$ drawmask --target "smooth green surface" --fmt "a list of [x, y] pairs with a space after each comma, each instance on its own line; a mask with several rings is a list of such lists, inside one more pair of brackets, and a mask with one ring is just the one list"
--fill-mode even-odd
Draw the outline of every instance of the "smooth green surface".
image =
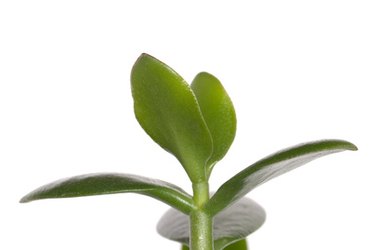
[[194, 183], [205, 181], [207, 179], [205, 167], [212, 153], [212, 139], [206, 124], [203, 118], [196, 99], [188, 84], [176, 72], [166, 65], [158, 60], [146, 54], [142, 54], [138, 59], [133, 67], [131, 74], [131, 79], [132, 93], [134, 101], [134, 108], [137, 120], [150, 137], [162, 147], [177, 157], [185, 169], [191, 180]]
[[91, 174], [83, 175], [62, 179], [43, 186], [33, 191], [22, 198], [20, 202], [28, 202], [36, 200], [54, 198], [62, 198], [77, 197], [110, 194], [133, 192], [153, 197], [175, 208], [184, 213], [189, 214], [193, 207], [192, 197], [177, 186], [166, 182], [134, 175], [111, 173], [98, 173], [96, 174]]
[[190, 223], [190, 246], [192, 249], [196, 249], [213, 250], [213, 238], [212, 227], [213, 221], [211, 216], [202, 209], [208, 201], [210, 197], [209, 192], [209, 186], [208, 182], [202, 182], [200, 183], [193, 183], [193, 202], [195, 206], [195, 210], [194, 208], [189, 215]]
[[269, 180], [296, 168], [317, 158], [330, 154], [346, 150], [357, 150], [356, 146], [349, 142], [341, 140], [323, 140], [302, 144], [280, 151], [261, 160], [248, 167], [224, 183], [213, 196], [208, 203], [206, 207], [207, 211], [213, 215], [219, 212], [245, 195], [250, 191], [259, 185], [268, 181]]
[[[213, 231], [215, 250], [221, 249], [230, 244], [244, 238], [255, 231], [264, 223], [266, 216], [265, 211], [256, 203], [250, 199], [246, 198], [243, 198], [231, 206], [222, 211], [214, 217]], [[157, 227], [158, 232], [164, 237], [181, 243], [187, 245], [189, 244], [189, 217], [174, 209], [169, 209], [160, 220]]]
[[189, 245], [193, 250], [196, 249], [213, 250], [213, 235], [212, 228], [213, 222], [212, 217], [207, 212], [203, 211], [204, 206], [208, 201], [210, 197], [209, 192], [209, 186], [208, 182], [193, 183], [193, 200], [195, 207], [191, 212], [189, 216], [190, 222], [190, 241]]
[[[242, 239], [223, 248], [223, 250], [248, 250], [247, 242], [246, 239]], [[182, 245], [182, 250], [189, 250], [189, 247], [185, 245]]]
[[200, 72], [194, 79], [191, 85], [191, 87], [197, 99], [205, 121], [210, 131], [213, 143], [213, 152], [209, 162], [207, 171], [209, 176], [215, 163], [224, 157], [231, 145], [234, 139], [236, 131], [236, 117], [234, 108], [231, 100], [219, 80], [211, 74], [204, 72]]
[[196, 209], [191, 212], [189, 216], [190, 234], [190, 240], [189, 244], [190, 248], [195, 249], [214, 250], [213, 231], [213, 222], [212, 217], [207, 214], [207, 213], [200, 209]]
[[240, 240], [232, 244], [231, 244], [224, 248], [224, 250], [246, 250], [248, 249], [248, 245], [247, 244], [246, 239], [241, 239], [243, 240]]

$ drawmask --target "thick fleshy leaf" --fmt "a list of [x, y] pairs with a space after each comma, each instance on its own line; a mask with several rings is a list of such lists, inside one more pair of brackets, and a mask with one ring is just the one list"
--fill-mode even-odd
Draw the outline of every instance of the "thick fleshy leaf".
[[246, 239], [242, 239], [242, 240], [237, 241], [225, 247], [224, 250], [248, 250], [248, 245]]
[[[256, 203], [250, 199], [244, 198], [222, 211], [214, 217], [214, 222], [213, 229], [215, 250], [221, 249], [234, 242], [244, 238], [258, 229], [265, 221], [265, 211]], [[157, 228], [158, 232], [163, 236], [167, 238], [181, 243], [187, 245], [189, 244], [189, 217], [174, 209], [169, 209], [159, 222]]]
[[208, 165], [208, 176], [212, 169], [213, 165], [224, 157], [231, 145], [234, 139], [236, 131], [236, 117], [234, 108], [231, 100], [219, 80], [211, 74], [204, 72], [198, 74], [192, 82], [191, 87], [198, 101], [201, 111], [212, 136], [213, 146], [213, 152]]
[[188, 214], [191, 210], [193, 208], [191, 196], [175, 185], [159, 180], [133, 175], [113, 173], [97, 173], [95, 174], [91, 174], [81, 175], [69, 178], [62, 179], [40, 187], [23, 197], [20, 202], [23, 203], [41, 199], [77, 197], [109, 194], [124, 193], [132, 192], [150, 196], [168, 204], [184, 213]]
[[196, 183], [206, 180], [206, 164], [212, 153], [212, 141], [210, 133], [204, 120], [197, 101], [187, 82], [172, 69], [160, 61], [146, 54], [142, 54], [136, 62], [132, 70], [131, 77], [131, 83], [135, 114], [139, 123], [154, 141], [169, 152], [176, 156], [185, 169], [192, 182]]
[[220, 211], [245, 195], [250, 191], [259, 185], [268, 181], [269, 180], [296, 168], [317, 158], [330, 154], [346, 150], [357, 150], [356, 146], [349, 142], [341, 140], [322, 140], [298, 145], [278, 152], [263, 159], [246, 168], [223, 184], [213, 196], [208, 203], [206, 207], [207, 211], [213, 215]]
[[[247, 242], [246, 239], [242, 239], [242, 240], [237, 241], [229, 245], [222, 249], [225, 250], [248, 250]], [[185, 245], [182, 245], [182, 250], [189, 250], [189, 247]]]

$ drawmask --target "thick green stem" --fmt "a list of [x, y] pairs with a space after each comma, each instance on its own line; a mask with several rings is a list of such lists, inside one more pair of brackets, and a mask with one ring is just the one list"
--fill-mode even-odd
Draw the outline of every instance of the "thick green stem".
[[190, 217], [190, 250], [213, 250], [213, 229], [212, 218], [210, 215], [203, 211], [203, 207], [209, 199], [209, 187], [207, 182], [193, 184], [193, 197], [196, 208], [191, 212]]
[[190, 241], [190, 249], [193, 250], [211, 250], [213, 249], [212, 226], [212, 218], [201, 210], [196, 210], [191, 213], [190, 218], [190, 222], [191, 224], [190, 229], [191, 231], [190, 236], [191, 234]]
[[205, 203], [209, 200], [209, 186], [208, 182], [202, 182], [198, 183], [193, 183], [193, 200], [197, 208], [199, 208], [203, 207]]

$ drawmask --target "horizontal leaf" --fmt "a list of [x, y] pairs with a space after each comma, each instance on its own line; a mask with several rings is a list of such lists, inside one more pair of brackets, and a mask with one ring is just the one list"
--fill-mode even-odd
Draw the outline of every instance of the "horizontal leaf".
[[206, 180], [206, 164], [212, 153], [212, 141], [211, 136], [202, 115], [195, 97], [188, 84], [173, 69], [156, 59], [146, 54], [142, 54], [138, 59], [132, 70], [131, 77], [132, 94], [134, 101], [134, 108], [137, 120], [143, 128], [154, 141], [169, 152], [176, 156], [185, 169], [192, 182], [198, 183]]
[[[242, 199], [226, 209], [222, 211], [214, 217], [214, 222], [213, 229], [215, 250], [223, 249], [226, 246], [245, 237], [254, 232], [265, 222], [265, 211], [256, 203], [250, 199], [246, 198]], [[165, 237], [172, 240], [177, 241], [188, 246], [190, 233], [189, 224], [189, 217], [174, 209], [169, 209], [161, 219], [158, 224], [157, 229], [160, 234]]]
[[322, 140], [298, 145], [273, 154], [255, 163], [234, 176], [222, 185], [209, 201], [206, 207], [207, 211], [213, 215], [220, 211], [245, 195], [250, 191], [259, 185], [266, 182], [271, 179], [296, 168], [317, 158], [330, 154], [346, 150], [357, 150], [356, 146], [349, 142], [338, 140]]
[[62, 179], [40, 187], [25, 196], [21, 199], [20, 203], [29, 202], [35, 200], [53, 198], [63, 198], [87, 196], [122, 193], [126, 193], [128, 192], [137, 193], [153, 197], [187, 214], [190, 212], [193, 206], [191, 196], [175, 185], [162, 181], [134, 175], [111, 173], [97, 173], [95, 174], [91, 174], [81, 175], [69, 178]]
[[[237, 241], [226, 246], [223, 250], [248, 250], [247, 243], [246, 239], [242, 239], [242, 240]], [[182, 248], [182, 250], [189, 250], [189, 247], [185, 245], [183, 245]]]
[[210, 174], [215, 163], [224, 157], [231, 145], [234, 139], [236, 131], [236, 119], [235, 110], [231, 101], [223, 86], [217, 78], [210, 74], [205, 72], [200, 72], [194, 79], [191, 85], [191, 87], [197, 99], [205, 121], [210, 131], [213, 143], [213, 152], [208, 165], [208, 175]]

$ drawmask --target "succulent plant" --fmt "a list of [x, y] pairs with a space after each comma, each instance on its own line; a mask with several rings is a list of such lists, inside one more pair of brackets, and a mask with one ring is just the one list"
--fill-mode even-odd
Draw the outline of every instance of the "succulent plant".
[[139, 123], [149, 136], [164, 149], [175, 156], [185, 170], [192, 184], [192, 194], [173, 184], [163, 181], [129, 174], [111, 173], [101, 173], [82, 175], [56, 181], [36, 189], [22, 198], [20, 202], [29, 202], [35, 200], [51, 198], [63, 198], [133, 192], [152, 197], [173, 207], [160, 219], [157, 229], [162, 236], [183, 244], [183, 249], [202, 250], [236, 249], [241, 250], [247, 249], [246, 237], [258, 229], [265, 222], [265, 212], [259, 205], [245, 196], [256, 187], [276, 177], [322, 156], [347, 150], [357, 150], [356, 146], [349, 142], [341, 140], [320, 140], [297, 145], [272, 154], [250, 165], [229, 179], [215, 192], [210, 195], [209, 179], [215, 164], [223, 158], [233, 142], [236, 131], [236, 114], [231, 100], [219, 80], [211, 74], [204, 72], [198, 74], [190, 85], [178, 74], [166, 64], [147, 54], [142, 54], [135, 63], [131, 75], [131, 84], [135, 114]]

